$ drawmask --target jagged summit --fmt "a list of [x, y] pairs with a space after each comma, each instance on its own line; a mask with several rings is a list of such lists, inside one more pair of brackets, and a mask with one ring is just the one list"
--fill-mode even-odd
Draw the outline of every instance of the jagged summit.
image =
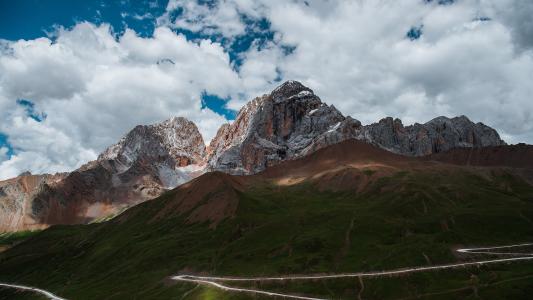
[[450, 118], [444, 116], [440, 116], [429, 121], [423, 124], [416, 123], [405, 127], [400, 120], [389, 117], [383, 119], [376, 123], [365, 126], [364, 131], [365, 140], [376, 145], [393, 152], [405, 155], [420, 156], [447, 151], [456, 148], [465, 148], [495, 146], [505, 145], [505, 143], [500, 137], [496, 130], [481, 123], [474, 123], [465, 116]]
[[[333, 135], [344, 128], [343, 123], [346, 119], [335, 107], [326, 105], [308, 88], [296, 81], [287, 81], [275, 89], [269, 94], [254, 99], [242, 109], [233, 123], [222, 128], [210, 144], [211, 154], [208, 160], [209, 170], [217, 170], [237, 174], [246, 174], [255, 173], [283, 160], [299, 157], [333, 142], [341, 141]], [[361, 125], [358, 121], [350, 119], [350, 125]]]
[[203, 163], [206, 149], [204, 141], [198, 129], [194, 123], [182, 117], [174, 117], [159, 123], [148, 125], [138, 125], [125, 136], [116, 144], [111, 146], [107, 149], [98, 157], [98, 161], [109, 160], [114, 160], [120, 168], [125, 170], [133, 165], [137, 160], [150, 158], [157, 159], [159, 162], [164, 156], [172, 167], [177, 166], [183, 167], [192, 164], [199, 164]]
[[292, 100], [303, 97], [308, 96], [310, 97], [314, 95], [313, 91], [299, 82], [294, 80], [290, 80], [285, 82], [273, 90], [270, 95], [271, 99], [276, 102], [288, 100]]
[[329, 145], [353, 138], [365, 141], [395, 153], [412, 156], [420, 156], [440, 152], [459, 147], [475, 147], [496, 146], [504, 144], [495, 130], [481, 123], [474, 123], [464, 116], [452, 118], [441, 116], [423, 124], [404, 126], [401, 120], [388, 117], [364, 127], [358, 120], [345, 116], [332, 105], [327, 105], [307, 87], [297, 81], [291, 80], [283, 83], [270, 93], [256, 98], [245, 105], [240, 111], [235, 121], [220, 128], [215, 138], [211, 141], [208, 162], [208, 170], [217, 170], [237, 174], [248, 174], [255, 173], [284, 160], [297, 158]]
[[460, 115], [460, 116], [449, 118], [451, 117], [444, 116], [440, 116], [436, 117], [426, 123], [435, 123], [454, 122], [465, 122], [470, 123], [472, 122], [468, 117], [464, 115]]

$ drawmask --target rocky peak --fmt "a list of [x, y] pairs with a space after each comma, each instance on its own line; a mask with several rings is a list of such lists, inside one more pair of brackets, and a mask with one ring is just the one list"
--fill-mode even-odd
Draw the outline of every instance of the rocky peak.
[[[0, 182], [0, 231], [45, 227], [50, 224], [61, 224], [84, 223], [112, 215], [140, 202], [156, 197], [168, 189], [190, 180], [203, 172], [206, 152], [204, 141], [195, 124], [185, 118], [175, 117], [157, 124], [136, 126], [117, 143], [105, 150], [96, 161], [90, 162], [68, 174], [45, 175], [41, 176], [25, 174], [15, 180]], [[9, 206], [2, 206], [2, 203], [9, 203]]]
[[497, 146], [505, 144], [496, 131], [482, 123], [474, 123], [465, 116], [450, 118], [444, 116], [440, 116], [431, 120], [424, 124], [416, 123], [405, 128], [399, 119], [385, 118], [376, 123], [364, 127], [366, 140], [392, 152], [406, 155], [419, 156], [447, 151], [455, 148]]
[[[341, 131], [346, 118], [334, 107], [325, 104], [308, 88], [296, 81], [287, 81], [275, 89], [269, 94], [256, 98], [243, 107], [234, 122], [221, 128], [210, 145], [211, 153], [208, 161], [209, 169], [240, 174], [246, 174], [255, 173], [282, 160], [296, 158], [327, 145], [332, 141], [338, 141], [339, 137], [328, 139], [322, 135], [334, 136]], [[361, 123], [350, 118], [349, 122], [350, 126]]]
[[290, 80], [279, 86], [271, 92], [270, 97], [276, 102], [281, 102], [287, 100], [294, 99], [293, 96], [297, 96], [314, 95], [313, 91], [309, 88], [305, 86], [298, 81]]
[[29, 171], [25, 171], [21, 173], [16, 177], [30, 176], [33, 174]]
[[123, 170], [127, 169], [140, 159], [157, 161], [166, 160], [173, 168], [174, 166], [183, 167], [192, 164], [199, 164], [203, 163], [205, 155], [205, 144], [201, 135], [194, 123], [182, 117], [174, 117], [165, 121], [151, 125], [138, 125], [116, 144], [111, 146], [107, 149], [98, 157], [98, 161], [112, 160], [116, 162], [116, 166]]
[[42, 189], [50, 185], [55, 185], [66, 177], [67, 173], [57, 173], [53, 175], [49, 174], [37, 175], [32, 175], [28, 172], [24, 172], [17, 177], [8, 180], [0, 181], [0, 233], [10, 231], [27, 230], [31, 230], [43, 228], [44, 226], [32, 218], [28, 211], [31, 211], [31, 205], [32, 197]]
[[[132, 182], [146, 176], [150, 178], [149, 182], [159, 190], [166, 188], [172, 188], [188, 180], [202, 172], [205, 163], [206, 149], [204, 141], [198, 129], [194, 123], [182, 117], [174, 117], [159, 123], [148, 125], [138, 125], [116, 144], [111, 146], [100, 155], [96, 163], [109, 170], [114, 176], [114, 185], [121, 185]], [[93, 168], [94, 164], [88, 167]]]

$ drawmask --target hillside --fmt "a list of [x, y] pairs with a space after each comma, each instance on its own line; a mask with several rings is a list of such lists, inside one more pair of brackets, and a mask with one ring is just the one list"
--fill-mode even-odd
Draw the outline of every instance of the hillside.
[[[22, 283], [46, 289], [70, 299], [167, 299], [178, 297], [185, 299], [251, 299], [252, 295], [223, 292], [215, 288], [175, 282], [168, 277], [179, 273], [246, 276], [257, 275], [333, 273], [378, 270], [449, 263], [471, 259], [456, 254], [453, 250], [462, 245], [503, 245], [533, 240], [533, 186], [523, 179], [520, 172], [508, 167], [466, 167], [397, 155], [361, 142], [351, 140], [328, 147], [301, 159], [283, 163], [252, 176], [233, 176], [218, 172], [207, 173], [153, 200], [139, 204], [111, 220], [100, 224], [64, 226], [53, 226], [0, 254], [0, 282]], [[395, 299], [427, 294], [436, 299], [483, 297], [493, 299], [526, 299], [533, 288], [531, 263], [524, 263], [370, 279], [366, 279], [362, 284], [346, 279], [260, 284], [263, 289], [325, 298], [346, 299]]]
[[517, 145], [471, 148], [458, 148], [442, 153], [438, 153], [425, 157], [428, 160], [435, 160], [452, 164], [471, 166], [503, 166], [517, 168], [524, 168], [533, 169], [533, 145], [518, 144]]

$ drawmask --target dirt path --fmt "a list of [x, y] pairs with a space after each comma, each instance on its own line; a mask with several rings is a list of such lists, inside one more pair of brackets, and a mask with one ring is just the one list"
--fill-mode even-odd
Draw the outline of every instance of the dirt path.
[[433, 271], [449, 269], [453, 269], [492, 264], [527, 261], [533, 260], [533, 253], [507, 252], [501, 250], [507, 249], [533, 246], [533, 243], [519, 244], [493, 247], [473, 248], [468, 248], [456, 249], [457, 252], [465, 254], [506, 255], [514, 257], [449, 264], [432, 266], [415, 267], [383, 271], [335, 274], [319, 275], [292, 275], [273, 277], [225, 277], [203, 276], [187, 275], [183, 274], [172, 277], [175, 281], [190, 282], [213, 286], [222, 290], [258, 294], [296, 299], [325, 300], [320, 298], [314, 298], [288, 294], [274, 293], [262, 290], [249, 289], [227, 286], [219, 282], [243, 282], [266, 281], [281, 281], [304, 280], [329, 279], [339, 278], [372, 277], [376, 277], [405, 274], [419, 272]]
[[16, 289], [26, 291], [28, 291], [41, 294], [48, 298], [52, 300], [67, 300], [64, 298], [62, 298], [53, 294], [53, 293], [38, 288], [21, 285], [12, 284], [0, 283], [0, 287], [4, 287]]
[[349, 225], [345, 235], [344, 243], [340, 251], [335, 260], [335, 269], [338, 269], [339, 265], [341, 261], [348, 253], [350, 248], [351, 240], [350, 236], [351, 236], [354, 227], [354, 223], [355, 219], [353, 218], [352, 218]]

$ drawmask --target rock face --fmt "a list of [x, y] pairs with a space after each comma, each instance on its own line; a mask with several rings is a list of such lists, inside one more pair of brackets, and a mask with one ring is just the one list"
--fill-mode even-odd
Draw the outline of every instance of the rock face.
[[376, 123], [365, 126], [364, 140], [396, 153], [415, 156], [420, 156], [443, 152], [457, 148], [469, 148], [506, 145], [495, 130], [481, 123], [474, 123], [464, 116], [449, 118], [441, 116], [434, 119], [424, 124], [420, 124], [416, 123], [410, 126], [404, 127], [400, 119], [385, 118]]
[[68, 174], [52, 175], [38, 175], [24, 174], [14, 179], [0, 182], [0, 232], [44, 227], [51, 224], [87, 223], [114, 215], [131, 206], [155, 197], [167, 190], [190, 180], [207, 171], [220, 171], [232, 174], [254, 174], [283, 161], [299, 158], [325, 147], [350, 139], [361, 140], [395, 153], [410, 156], [420, 156], [438, 153], [458, 148], [472, 148], [504, 145], [497, 132], [493, 129], [481, 123], [474, 123], [464, 116], [454, 118], [438, 117], [426, 123], [404, 126], [399, 119], [386, 118], [374, 124], [362, 126], [360, 122], [348, 116], [343, 116], [334, 106], [325, 104], [310, 89], [295, 81], [287, 81], [270, 93], [254, 99], [241, 109], [235, 121], [221, 127], [207, 149], [195, 124], [183, 118], [173, 118], [158, 124], [137, 126], [116, 144], [109, 147], [97, 159]]
[[[108, 165], [116, 174], [130, 174], [147, 168], [152, 169], [150, 173], [159, 178], [163, 187], [172, 188], [191, 179], [190, 174], [202, 168], [206, 151], [205, 143], [195, 124], [187, 119], [174, 117], [161, 123], [146, 126], [142, 125], [137, 126], [116, 144], [109, 147], [98, 157], [97, 162]], [[123, 181], [120, 177], [116, 178]]]
[[222, 126], [215, 137], [211, 142], [209, 148], [208, 169], [221, 171], [233, 174], [253, 174], [281, 161], [300, 157], [323, 147], [351, 137], [359, 132], [361, 125], [357, 120], [346, 118], [333, 106], [326, 105], [314, 94], [312, 90], [295, 81], [288, 81], [267, 95], [256, 98], [244, 106], [233, 123]]
[[505, 144], [495, 130], [481, 123], [474, 123], [464, 116], [454, 118], [438, 117], [424, 124], [416, 124], [404, 127], [400, 119], [385, 118], [374, 124], [362, 126], [360, 122], [350, 117], [343, 116], [335, 107], [324, 104], [310, 89], [295, 81], [288, 81], [269, 94], [254, 99], [241, 109], [235, 121], [220, 128], [215, 138], [211, 141], [208, 162], [208, 170], [217, 170], [233, 174], [253, 174], [284, 160], [294, 159], [303, 156], [326, 146], [338, 143], [347, 139], [356, 139], [365, 141], [395, 153], [412, 156], [419, 156], [442, 152], [455, 148], [497, 146]]
[[10, 180], [0, 181], [0, 232], [7, 231], [11, 231], [37, 229], [44, 227], [41, 223], [33, 219], [30, 213], [31, 209], [31, 199], [47, 186], [51, 186], [65, 178], [66, 174], [47, 175], [32, 175], [28, 172], [26, 172]]
[[143, 126], [137, 126], [116, 144], [104, 151], [97, 159], [68, 174], [57, 176], [44, 175], [40, 176], [22, 176], [0, 183], [0, 232], [45, 227], [50, 224], [67, 224], [91, 222], [117, 213], [133, 205], [158, 196], [165, 191], [202, 174], [206, 148], [204, 141], [197, 128], [193, 123], [183, 118], [173, 118], [158, 124]]

